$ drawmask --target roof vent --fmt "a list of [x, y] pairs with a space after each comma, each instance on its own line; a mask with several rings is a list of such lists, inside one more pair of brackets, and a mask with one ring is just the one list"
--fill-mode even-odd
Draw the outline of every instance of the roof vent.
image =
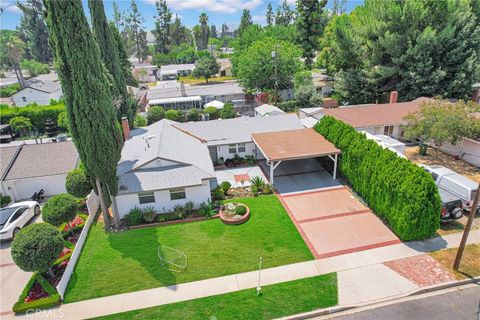
[[127, 191], [128, 190], [128, 186], [124, 184], [122, 184], [119, 186], [119, 190], [122, 191]]

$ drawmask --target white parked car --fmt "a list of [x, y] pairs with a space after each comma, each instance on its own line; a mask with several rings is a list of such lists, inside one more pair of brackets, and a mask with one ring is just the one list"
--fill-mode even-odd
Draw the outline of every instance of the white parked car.
[[0, 209], [0, 240], [13, 239], [19, 230], [23, 227], [35, 216], [40, 214], [40, 207], [37, 201], [24, 201], [22, 202], [15, 203], [7, 207]]

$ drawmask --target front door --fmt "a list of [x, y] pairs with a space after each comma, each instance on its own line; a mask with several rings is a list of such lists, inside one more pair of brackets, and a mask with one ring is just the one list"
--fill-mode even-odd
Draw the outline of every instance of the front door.
[[210, 146], [209, 149], [210, 156], [213, 163], [217, 165], [218, 159], [217, 147], [215, 146]]

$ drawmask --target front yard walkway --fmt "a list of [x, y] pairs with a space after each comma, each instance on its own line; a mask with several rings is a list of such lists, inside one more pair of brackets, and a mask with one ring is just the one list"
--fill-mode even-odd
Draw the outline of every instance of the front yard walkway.
[[[416, 285], [384, 265], [384, 262], [422, 255], [428, 252], [457, 247], [460, 241], [461, 234], [453, 234], [443, 237], [439, 237], [421, 241], [416, 241], [405, 243], [323, 259], [309, 261], [262, 270], [261, 285], [264, 286], [312, 277], [337, 272], [338, 284], [338, 300], [340, 305], [354, 304], [406, 294], [418, 289]], [[54, 314], [51, 309], [45, 311], [65, 319], [82, 319], [141, 309], [238, 291], [256, 287], [258, 283], [258, 271], [248, 272], [199, 281], [123, 294], [62, 305], [56, 309]], [[468, 243], [480, 243], [480, 230], [473, 230], [470, 235]], [[4, 319], [31, 319], [32, 314], [16, 317], [10, 315]], [[111, 287], [122, 280], [118, 279], [111, 279]]]

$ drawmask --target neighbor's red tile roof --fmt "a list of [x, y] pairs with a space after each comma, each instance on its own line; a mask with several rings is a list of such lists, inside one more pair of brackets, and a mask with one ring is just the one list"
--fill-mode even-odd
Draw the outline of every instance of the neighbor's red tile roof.
[[404, 117], [410, 113], [417, 111], [424, 102], [432, 101], [433, 99], [421, 97], [409, 102], [403, 102], [397, 103], [357, 105], [324, 110], [324, 114], [332, 116], [349, 124], [356, 128], [373, 127], [377, 126], [398, 125], [405, 124]]

